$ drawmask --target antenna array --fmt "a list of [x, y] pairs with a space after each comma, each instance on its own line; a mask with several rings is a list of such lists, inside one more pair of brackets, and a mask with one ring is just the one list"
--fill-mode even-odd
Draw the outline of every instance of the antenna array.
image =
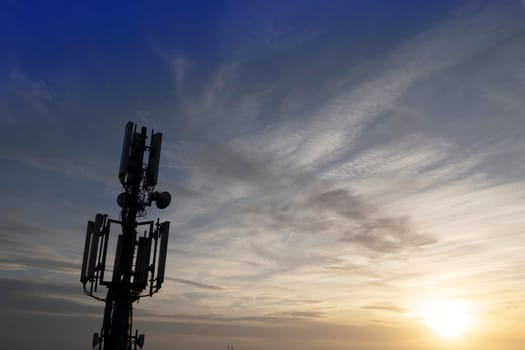
[[[151, 221], [137, 222], [137, 217], [144, 217], [149, 206], [154, 202], [159, 209], [167, 208], [171, 201], [171, 195], [167, 192], [158, 192], [154, 190], [157, 184], [162, 138], [162, 134], [151, 131], [150, 144], [146, 146], [147, 130], [144, 126], [138, 131], [136, 123], [128, 122], [126, 126], [118, 177], [124, 190], [117, 198], [117, 202], [121, 209], [121, 220], [114, 220], [103, 214], [96, 214], [94, 221], [88, 221], [80, 280], [87, 295], [105, 302], [103, 325], [100, 333], [94, 333], [92, 347], [101, 350], [130, 350], [144, 347], [144, 335], [132, 330], [132, 304], [142, 297], [151, 296], [159, 291], [164, 280], [170, 221]], [[121, 233], [116, 237], [115, 250], [112, 263], [107, 247], [115, 240], [111, 235], [111, 228], [116, 225], [121, 226]], [[106, 297], [101, 296], [100, 286], [107, 287]], [[145, 152], [148, 152], [148, 164], [144, 164]], [[138, 234], [139, 227], [142, 233]]]

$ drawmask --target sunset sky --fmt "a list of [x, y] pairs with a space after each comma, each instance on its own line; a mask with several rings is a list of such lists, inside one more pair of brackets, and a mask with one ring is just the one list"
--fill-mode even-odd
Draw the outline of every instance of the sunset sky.
[[[166, 210], [151, 209], [146, 218], [172, 221], [166, 282], [158, 295], [141, 300], [134, 311], [134, 327], [146, 335], [145, 349], [224, 350], [229, 343], [239, 350], [523, 350], [525, 342], [525, 2], [517, 0], [491, 1], [424, 0], [206, 1], [119, 2], [109, 7], [105, 2], [24, 1], [8, 0], [0, 5], [0, 327], [1, 349], [90, 349], [93, 332], [100, 332], [104, 304], [84, 295], [79, 279], [86, 222], [101, 212], [118, 219], [117, 195], [122, 191], [117, 176], [124, 126], [128, 120], [164, 133], [158, 190], [172, 192], [173, 204]], [[466, 322], [456, 336], [447, 336], [430, 326], [443, 312], [442, 323]]]

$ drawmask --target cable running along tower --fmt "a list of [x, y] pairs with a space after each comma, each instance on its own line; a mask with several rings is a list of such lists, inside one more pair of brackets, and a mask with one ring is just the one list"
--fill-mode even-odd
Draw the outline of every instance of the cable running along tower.
[[[144, 346], [144, 335], [132, 329], [132, 304], [142, 297], [154, 295], [161, 288], [164, 278], [170, 222], [150, 221], [137, 222], [137, 218], [146, 216], [146, 209], [154, 202], [159, 209], [165, 209], [171, 202], [171, 195], [167, 192], [156, 192], [162, 137], [162, 133], [151, 131], [149, 147], [147, 143], [147, 130], [144, 126], [138, 130], [137, 125], [128, 121], [125, 131], [120, 166], [118, 175], [124, 190], [117, 198], [117, 202], [121, 209], [120, 220], [114, 220], [103, 214], [96, 214], [94, 221], [88, 221], [80, 280], [87, 295], [105, 302], [105, 308], [101, 333], [94, 333], [92, 345], [95, 350], [132, 350]], [[121, 233], [115, 238], [110, 235], [112, 226], [121, 226]], [[102, 286], [107, 288], [106, 297], [99, 296], [98, 290]], [[115, 248], [113, 252], [108, 252], [108, 246]], [[145, 164], [145, 153], [149, 156]]]

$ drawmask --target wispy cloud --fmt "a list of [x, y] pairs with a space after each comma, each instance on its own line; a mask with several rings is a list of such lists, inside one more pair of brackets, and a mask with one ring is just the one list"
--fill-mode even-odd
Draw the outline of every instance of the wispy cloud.
[[362, 306], [363, 309], [374, 310], [383, 310], [390, 311], [396, 313], [403, 313], [406, 311], [405, 309], [394, 305], [388, 304], [377, 304], [375, 305], [370, 305]]
[[46, 83], [42, 81], [31, 80], [23, 73], [19, 70], [13, 70], [9, 75], [10, 83], [11, 87], [15, 93], [39, 112], [42, 113], [48, 112], [48, 105], [51, 104], [54, 100]]
[[168, 277], [165, 279], [184, 284], [198, 288], [209, 290], [219, 291], [224, 290], [224, 288], [217, 286], [212, 285], [193, 281], [180, 278], [172, 277]]
[[[442, 89], [453, 88], [439, 78], [457, 74], [459, 68], [490, 50], [501, 50], [498, 45], [522, 30], [520, 22], [501, 20], [512, 15], [509, 8], [503, 9], [496, 5], [474, 13], [463, 13], [409, 39], [382, 57], [375, 57], [372, 64], [366, 63], [352, 67], [359, 75], [350, 74], [335, 84], [331, 96], [316, 108], [291, 118], [289, 111], [278, 103], [273, 109], [264, 109], [271, 96], [262, 86], [259, 95], [245, 94], [239, 89], [239, 100], [255, 96], [250, 113], [236, 126], [234, 118], [221, 119], [222, 123], [201, 124], [220, 134], [212, 148], [196, 142], [172, 145], [169, 160], [172, 166], [185, 170], [189, 176], [184, 186], [205, 196], [183, 206], [181, 233], [195, 254], [207, 254], [207, 262], [226, 262], [236, 270], [235, 275], [218, 268], [208, 269], [186, 266], [196, 275], [202, 274], [215, 281], [223, 276], [231, 278], [232, 288], [254, 282], [273, 292], [275, 298], [286, 299], [276, 288], [285, 281], [299, 289], [310, 279], [322, 280], [329, 285], [342, 287], [346, 283], [332, 280], [334, 273], [355, 277], [357, 286], [372, 283], [380, 290], [411, 283], [425, 274], [432, 275], [432, 268], [411, 269], [403, 261], [423, 261], [450, 241], [445, 231], [454, 230], [459, 247], [471, 238], [454, 225], [454, 204], [467, 199], [459, 193], [472, 191], [479, 186], [489, 186], [495, 179], [484, 175], [493, 153], [503, 149], [488, 140], [489, 147], [466, 147], [460, 140], [470, 135], [467, 129], [458, 128], [456, 133], [442, 133], [443, 128], [458, 125], [449, 119], [435, 115], [432, 96], [427, 96], [417, 87], [438, 86]], [[249, 62], [238, 61], [219, 70], [202, 96], [208, 109], [241, 115], [241, 109], [224, 105], [233, 86], [238, 87]], [[401, 259], [386, 271], [371, 265], [385, 259]], [[252, 118], [256, 112], [281, 116], [267, 119], [263, 125]], [[477, 124], [491, 123], [488, 115], [478, 115]], [[471, 95], [467, 104], [476, 103], [479, 96]], [[296, 278], [299, 271], [305, 278]]]

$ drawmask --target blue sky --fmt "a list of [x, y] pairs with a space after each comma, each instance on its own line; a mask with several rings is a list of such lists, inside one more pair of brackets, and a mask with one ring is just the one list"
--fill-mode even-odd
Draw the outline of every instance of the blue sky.
[[[157, 349], [187, 348], [198, 350], [235, 344], [236, 349], [421, 349], [486, 349], [496, 342], [500, 350], [517, 350], [523, 342], [523, 247], [525, 220], [525, 104], [525, 6], [519, 1], [210, 1], [104, 4], [10, 1], [0, 6], [0, 183], [2, 193], [0, 235], [0, 290], [5, 297], [0, 304], [3, 342], [16, 349], [85, 347], [101, 325], [102, 305], [83, 296], [78, 279], [85, 223], [99, 212], [119, 217], [115, 199], [120, 190], [116, 175], [124, 125], [129, 120], [165, 133], [158, 189], [171, 191], [175, 204], [163, 211], [151, 210], [150, 216], [172, 220], [166, 284], [158, 295], [138, 304], [134, 325], [146, 334], [146, 347]], [[459, 301], [473, 318], [468, 333], [451, 343], [435, 336], [424, 323], [426, 306], [441, 300]]]

